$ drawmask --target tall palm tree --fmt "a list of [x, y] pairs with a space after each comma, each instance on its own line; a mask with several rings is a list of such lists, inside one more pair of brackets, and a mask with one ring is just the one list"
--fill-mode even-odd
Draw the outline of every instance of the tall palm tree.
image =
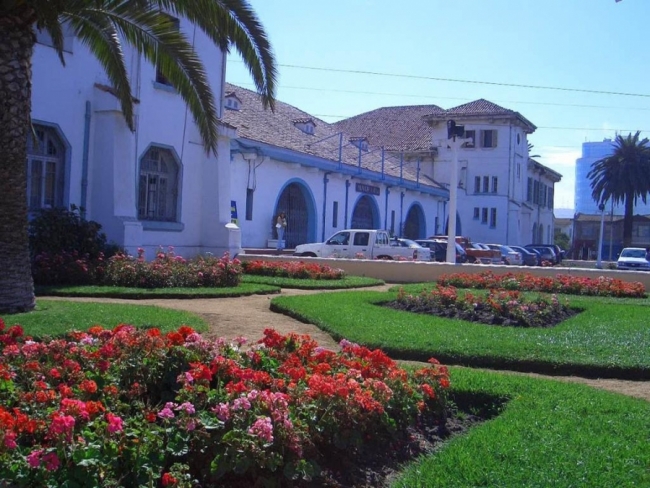
[[612, 199], [614, 203], [624, 202], [624, 210], [623, 241], [625, 247], [630, 247], [632, 238], [634, 206], [639, 198], [645, 203], [650, 189], [650, 152], [649, 141], [646, 137], [640, 141], [640, 133], [638, 130], [633, 136], [631, 133], [624, 137], [618, 134], [613, 144], [614, 150], [612, 154], [595, 162], [587, 176], [591, 180], [592, 196], [597, 203], [602, 204]]
[[217, 108], [203, 65], [188, 39], [178, 30], [170, 15], [186, 18], [201, 29], [216, 46], [225, 51], [232, 46], [240, 53], [249, 70], [266, 107], [273, 108], [277, 75], [274, 57], [266, 33], [247, 0], [0, 0], [0, 313], [27, 311], [35, 306], [30, 266], [27, 229], [27, 138], [31, 130], [31, 61], [35, 40], [34, 28], [48, 32], [61, 61], [64, 65], [62, 24], [68, 23], [76, 36], [101, 62], [120, 102], [123, 114], [129, 127], [133, 129], [133, 98], [122, 47], [123, 42], [133, 45], [148, 61], [155, 63], [185, 101], [197, 124], [207, 152], [216, 151], [218, 128]]

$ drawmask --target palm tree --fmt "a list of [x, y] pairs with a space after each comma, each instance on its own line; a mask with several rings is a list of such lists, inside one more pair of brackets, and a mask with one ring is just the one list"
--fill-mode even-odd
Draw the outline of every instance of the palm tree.
[[148, 61], [155, 63], [185, 101], [197, 124], [207, 152], [216, 151], [218, 127], [217, 109], [203, 65], [188, 39], [179, 31], [171, 16], [184, 17], [200, 28], [216, 46], [225, 51], [232, 46], [240, 53], [249, 70], [266, 107], [273, 108], [276, 84], [276, 69], [274, 57], [266, 34], [256, 15], [246, 0], [0, 0], [0, 313], [9, 313], [34, 309], [34, 298], [29, 257], [27, 226], [27, 138], [31, 130], [31, 61], [35, 39], [34, 28], [50, 33], [54, 47], [63, 63], [63, 24], [68, 23], [79, 40], [86, 45], [102, 64], [120, 102], [122, 111], [128, 125], [133, 130], [133, 98], [122, 48], [123, 42], [133, 45]]
[[615, 203], [624, 202], [623, 242], [625, 247], [630, 247], [632, 239], [633, 219], [634, 206], [639, 198], [645, 203], [650, 187], [650, 152], [649, 141], [646, 137], [640, 141], [640, 130], [633, 135], [631, 133], [624, 137], [618, 134], [613, 144], [614, 153], [595, 162], [587, 176], [591, 180], [592, 196], [596, 202], [602, 205], [611, 199]]

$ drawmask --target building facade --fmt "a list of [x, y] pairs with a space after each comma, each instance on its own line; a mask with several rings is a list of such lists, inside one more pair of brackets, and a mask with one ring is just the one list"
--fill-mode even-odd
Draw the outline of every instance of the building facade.
[[[239, 252], [239, 229], [230, 225], [230, 138], [235, 134], [232, 128], [222, 127], [217, 154], [207, 155], [196, 126], [182, 99], [156, 69], [128, 45], [123, 46], [136, 103], [135, 130], [131, 131], [123, 118], [119, 103], [103, 69], [85, 46], [69, 33], [65, 39], [65, 68], [61, 63], [47, 36], [39, 32], [33, 56], [32, 117], [36, 138], [28, 142], [28, 201], [30, 210], [74, 204], [83, 208], [86, 218], [100, 222], [109, 239], [135, 254], [141, 246], [150, 258], [159, 245], [174, 246], [179, 254]], [[193, 44], [205, 64], [211, 87], [218, 100], [223, 97], [225, 54], [198, 30]], [[193, 27], [181, 19], [180, 29], [192, 34]]]

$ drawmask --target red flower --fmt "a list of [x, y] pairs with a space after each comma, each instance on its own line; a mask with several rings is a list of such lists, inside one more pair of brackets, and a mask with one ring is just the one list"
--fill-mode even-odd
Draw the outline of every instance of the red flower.
[[174, 476], [169, 473], [164, 473], [162, 477], [162, 483], [163, 487], [172, 486], [178, 482], [178, 481]]

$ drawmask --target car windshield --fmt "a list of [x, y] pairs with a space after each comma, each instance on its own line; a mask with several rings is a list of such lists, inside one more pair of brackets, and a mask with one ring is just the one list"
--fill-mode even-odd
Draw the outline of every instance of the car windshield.
[[635, 249], [625, 248], [621, 253], [620, 257], [637, 258], [645, 258], [646, 254], [645, 250], [641, 249]]

